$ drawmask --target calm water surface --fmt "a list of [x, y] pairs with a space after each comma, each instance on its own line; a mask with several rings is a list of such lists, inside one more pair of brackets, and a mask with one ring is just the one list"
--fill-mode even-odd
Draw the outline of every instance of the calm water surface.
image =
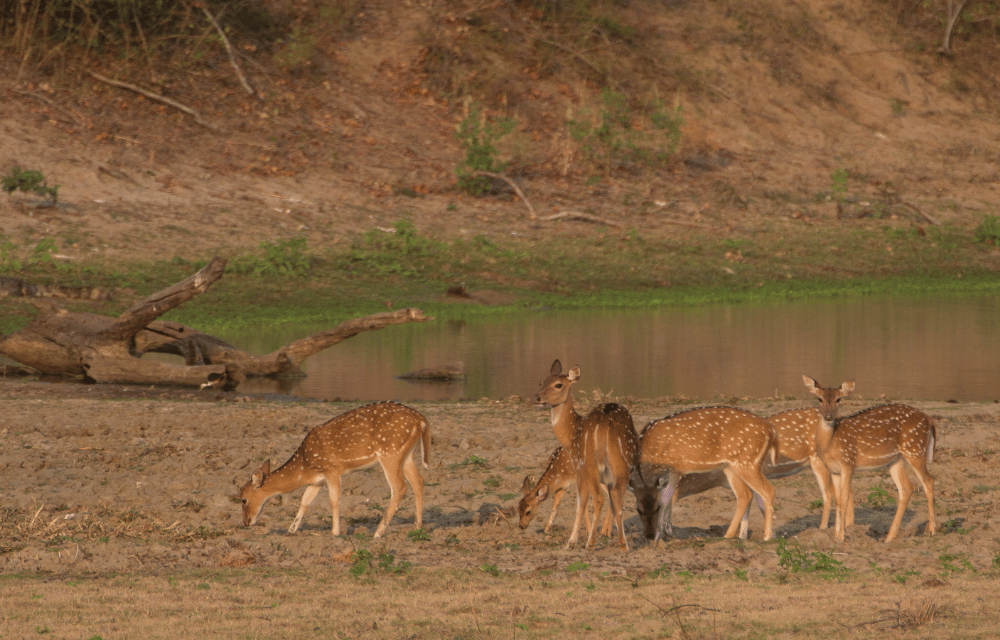
[[[874, 399], [884, 394], [892, 398], [974, 401], [1000, 400], [1000, 302], [993, 297], [965, 297], [858, 299], [766, 305], [726, 305], [676, 309], [519, 312], [502, 317], [464, 321], [440, 321], [392, 327], [354, 337], [308, 359], [302, 367], [309, 377], [292, 381], [247, 380], [239, 389], [244, 392], [282, 392], [316, 399], [373, 400], [430, 400], [534, 395], [556, 357], [567, 367], [579, 363], [583, 373], [576, 392], [613, 392], [618, 396], [688, 396], [708, 401], [734, 397], [807, 396], [800, 375], [805, 372], [829, 387], [851, 378], [857, 379], [857, 395]], [[329, 326], [266, 326], [263, 332], [220, 334], [227, 341], [254, 354], [266, 353]], [[409, 382], [395, 378], [409, 371], [463, 361], [468, 375], [464, 383]]]

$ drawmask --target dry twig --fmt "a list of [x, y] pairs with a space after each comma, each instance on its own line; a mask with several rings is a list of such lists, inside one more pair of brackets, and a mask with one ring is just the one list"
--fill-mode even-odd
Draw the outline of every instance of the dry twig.
[[164, 96], [137, 86], [133, 84], [115, 80], [105, 77], [93, 71], [87, 72], [96, 79], [107, 84], [127, 89], [140, 94], [149, 98], [166, 104], [192, 116], [198, 124], [210, 129], [219, 133], [225, 133], [220, 127], [206, 121], [195, 111], [189, 107]]
[[544, 221], [550, 221], [564, 218], [581, 220], [598, 224], [603, 224], [608, 226], [621, 227], [620, 223], [582, 212], [574, 211], [565, 211], [538, 219]]
[[231, 63], [244, 88], [249, 95], [253, 95], [255, 91], [249, 84], [245, 76], [236, 61], [233, 49], [227, 37], [214, 16], [212, 15], [207, 7], [203, 5], [202, 9], [219, 34], [226, 49]]
[[515, 192], [528, 209], [530, 219], [534, 220], [539, 219], [534, 209], [518, 185], [514, 181], [504, 174], [479, 170], [474, 172], [474, 175], [488, 177], [501, 180], [507, 183]]

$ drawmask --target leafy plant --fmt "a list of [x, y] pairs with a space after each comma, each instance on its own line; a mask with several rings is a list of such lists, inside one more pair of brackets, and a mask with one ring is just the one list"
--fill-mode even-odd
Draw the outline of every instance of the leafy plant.
[[831, 186], [831, 190], [834, 200], [841, 201], [845, 197], [847, 190], [849, 176], [850, 174], [846, 168], [839, 168], [831, 174], [832, 185]]
[[58, 203], [58, 190], [60, 185], [48, 186], [44, 176], [41, 172], [32, 170], [24, 170], [18, 166], [14, 166], [10, 173], [0, 178], [3, 190], [9, 194], [18, 191], [51, 197], [53, 206]]
[[480, 196], [489, 189], [491, 182], [488, 177], [475, 174], [479, 171], [495, 173], [505, 170], [506, 163], [499, 160], [497, 145], [500, 139], [512, 132], [516, 125], [516, 120], [509, 118], [490, 120], [477, 104], [472, 104], [468, 115], [460, 124], [456, 136], [465, 150], [465, 157], [456, 168], [459, 188], [473, 196]]
[[796, 540], [791, 546], [786, 539], [780, 538], [778, 542], [777, 554], [779, 558], [779, 565], [786, 568], [792, 573], [815, 573], [826, 579], [840, 578], [846, 575], [849, 570], [839, 561], [834, 559], [831, 553], [826, 553], [819, 551], [805, 551]]
[[953, 554], [945, 553], [941, 553], [938, 558], [943, 570], [942, 574], [947, 575], [957, 573], [961, 573], [967, 570], [974, 571], [975, 570], [969, 558], [968, 554], [962, 553]]
[[273, 242], [265, 241], [259, 244], [264, 253], [263, 257], [243, 255], [229, 261], [226, 269], [237, 274], [258, 276], [265, 275], [300, 275], [308, 271], [311, 266], [311, 259], [305, 254], [306, 244], [306, 238], [297, 238]]
[[649, 166], [663, 163], [675, 152], [680, 140], [683, 121], [683, 109], [679, 105], [672, 109], [667, 109], [661, 99], [655, 100], [649, 118], [650, 128], [636, 127], [630, 102], [626, 94], [606, 88], [601, 91], [602, 105], [591, 121], [572, 119], [568, 120], [567, 125], [571, 138], [580, 144], [583, 155], [603, 163], [606, 173], [619, 166]]
[[352, 554], [352, 563], [348, 573], [357, 578], [371, 571], [383, 574], [397, 574], [406, 573], [412, 567], [411, 563], [404, 561], [396, 563], [395, 555], [387, 551], [380, 552], [377, 556], [372, 552], [366, 549], [356, 549]]
[[423, 528], [419, 528], [411, 531], [407, 533], [407, 538], [414, 541], [429, 541], [431, 538], [429, 532]]
[[880, 507], [891, 503], [895, 503], [895, 498], [889, 494], [887, 490], [880, 485], [871, 488], [871, 489], [865, 498], [862, 502], [862, 506], [873, 507]]
[[575, 561], [566, 566], [566, 571], [571, 573], [579, 571], [583, 571], [589, 568], [591, 564], [580, 561]]
[[974, 229], [974, 236], [977, 243], [988, 243], [995, 246], [1000, 245], [1000, 217], [993, 215], [986, 215], [978, 226]]
[[480, 570], [494, 577], [498, 577], [500, 575], [500, 571], [496, 565], [488, 563], [484, 563], [484, 564], [480, 566]]

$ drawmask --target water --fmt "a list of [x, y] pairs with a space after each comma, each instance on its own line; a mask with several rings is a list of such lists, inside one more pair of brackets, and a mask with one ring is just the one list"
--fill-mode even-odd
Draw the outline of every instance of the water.
[[[601, 392], [640, 397], [682, 396], [709, 401], [738, 397], [807, 396], [800, 375], [806, 373], [828, 387], [855, 378], [860, 397], [973, 401], [1000, 400], [996, 374], [1000, 369], [1000, 302], [990, 296], [934, 298], [870, 298], [763, 305], [724, 305], [677, 309], [558, 311], [525, 312], [489, 319], [432, 322], [390, 327], [376, 332], [360, 334], [308, 359], [302, 367], [309, 377], [291, 381], [249, 380], [238, 389], [244, 392], [282, 392], [310, 398], [356, 400], [444, 400], [533, 396], [556, 357], [567, 367], [579, 364], [583, 370], [577, 393]], [[222, 338], [254, 354], [265, 354], [293, 340], [330, 327], [324, 326], [280, 326], [258, 333], [219, 334]], [[462, 383], [408, 382], [394, 377], [417, 369], [459, 362], [464, 362], [468, 378]]]

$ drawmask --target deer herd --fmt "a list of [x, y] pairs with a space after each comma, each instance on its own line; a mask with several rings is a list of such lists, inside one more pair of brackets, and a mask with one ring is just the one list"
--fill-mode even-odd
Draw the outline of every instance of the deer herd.
[[[935, 534], [934, 479], [927, 468], [934, 456], [936, 429], [928, 415], [901, 403], [880, 405], [838, 418], [839, 401], [854, 392], [854, 380], [826, 389], [809, 376], [802, 376], [807, 389], [819, 398], [819, 408], [796, 409], [765, 417], [731, 406], [695, 407], [651, 422], [639, 433], [627, 408], [615, 403], [600, 404], [583, 417], [574, 409], [571, 388], [582, 376], [578, 365], [563, 373], [560, 361], [555, 360], [533, 404], [550, 407], [552, 428], [558, 444], [537, 484], [525, 477], [519, 506], [520, 528], [527, 528], [541, 504], [551, 493], [554, 503], [544, 531], [549, 532], [565, 490], [573, 485], [577, 494], [576, 516], [566, 547], [571, 549], [578, 541], [582, 524], [586, 521], [588, 549], [594, 547], [598, 533], [609, 537], [614, 526], [621, 551], [629, 550], [623, 524], [623, 508], [626, 491], [632, 489], [645, 537], [652, 540], [671, 533], [671, 508], [674, 500], [728, 484], [736, 499], [736, 507], [725, 536], [747, 538], [750, 506], [755, 498], [764, 516], [763, 540], [772, 539], [775, 491], [770, 481], [810, 469], [817, 480], [823, 505], [819, 528], [828, 528], [831, 506], [835, 504], [835, 535], [840, 541], [854, 521], [852, 478], [855, 471], [887, 467], [899, 493], [895, 515], [885, 540], [890, 543], [897, 535], [914, 486], [903, 467], [909, 466], [917, 476], [927, 496], [928, 516], [925, 534]], [[430, 432], [428, 422], [418, 411], [394, 402], [381, 402], [354, 409], [312, 429], [290, 459], [273, 473], [267, 460], [240, 490], [244, 525], [253, 526], [269, 497], [307, 486], [288, 533], [296, 533], [307, 508], [326, 482], [333, 514], [332, 534], [340, 535], [339, 508], [341, 475], [379, 463], [391, 488], [391, 501], [374, 535], [383, 536], [406, 491], [404, 477], [415, 492], [415, 527], [422, 527], [423, 480], [413, 459], [419, 442], [423, 467], [429, 463]], [[605, 500], [609, 504], [604, 520], [600, 521]]]

